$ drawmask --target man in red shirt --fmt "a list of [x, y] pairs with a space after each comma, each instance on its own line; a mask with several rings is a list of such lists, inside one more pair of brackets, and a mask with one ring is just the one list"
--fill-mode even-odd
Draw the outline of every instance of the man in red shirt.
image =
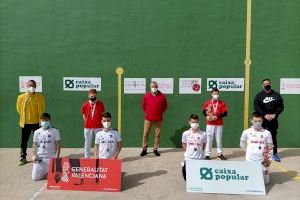
[[206, 118], [207, 126], [206, 125], [207, 141], [205, 151], [205, 159], [209, 160], [210, 159], [210, 155], [212, 151], [212, 146], [214, 134], [216, 135], [216, 139], [218, 155], [218, 158], [222, 160], [228, 160], [223, 156], [222, 143], [222, 137], [223, 121], [223, 117], [227, 116], [227, 107], [224, 101], [220, 100], [219, 97], [219, 91], [217, 88], [213, 88], [211, 92], [212, 99], [206, 101], [203, 106], [202, 109], [203, 114]]
[[157, 149], [158, 149], [160, 141], [160, 133], [162, 122], [162, 117], [163, 113], [167, 110], [167, 100], [165, 95], [158, 90], [158, 86], [156, 82], [155, 81], [151, 82], [150, 87], [151, 91], [146, 93], [143, 98], [142, 102], [142, 106], [144, 113], [144, 129], [142, 145], [143, 145], [143, 149], [140, 155], [141, 156], [145, 156], [147, 153], [147, 151], [149, 136], [151, 129], [152, 125], [154, 125], [154, 129], [155, 135], [153, 151], [156, 156], [160, 156], [160, 154]]
[[96, 89], [90, 89], [88, 93], [88, 96], [89, 100], [85, 101], [82, 107], [82, 114], [84, 122], [84, 136], [85, 140], [84, 147], [84, 154], [85, 158], [90, 158], [91, 155], [90, 150], [92, 142], [93, 135], [97, 133], [102, 128], [102, 124], [101, 122], [102, 118], [102, 114], [105, 110], [103, 102], [99, 101], [96, 97], [97, 93]]

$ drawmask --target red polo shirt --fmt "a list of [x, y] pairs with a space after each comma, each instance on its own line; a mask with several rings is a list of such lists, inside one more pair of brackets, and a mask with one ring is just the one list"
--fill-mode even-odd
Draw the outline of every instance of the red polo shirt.
[[146, 120], [153, 121], [161, 121], [163, 113], [167, 110], [167, 100], [165, 95], [159, 91], [157, 91], [159, 92], [155, 95], [150, 92], [146, 93], [144, 96], [141, 104], [144, 111], [144, 117]]
[[102, 124], [101, 122], [102, 118], [102, 114], [105, 110], [104, 105], [101, 101], [97, 100], [95, 104], [91, 104], [89, 100], [88, 100], [83, 104], [82, 109], [81, 111], [83, 115], [84, 113], [86, 117], [86, 119], [84, 123], [84, 128], [102, 128]]
[[209, 109], [211, 109], [214, 113], [214, 115], [218, 117], [218, 119], [214, 121], [207, 121], [207, 124], [210, 125], [223, 125], [223, 119], [221, 116], [219, 119], [219, 116], [223, 114], [225, 112], [227, 112], [227, 108], [226, 104], [222, 100], [214, 101], [213, 101], [210, 99], [205, 102], [202, 108], [202, 111]]

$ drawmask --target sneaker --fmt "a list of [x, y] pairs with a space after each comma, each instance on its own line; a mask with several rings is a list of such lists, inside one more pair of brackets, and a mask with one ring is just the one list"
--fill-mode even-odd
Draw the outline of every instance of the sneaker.
[[272, 158], [273, 158], [274, 161], [281, 162], [281, 160], [279, 154], [275, 153], [277, 154], [274, 154]]
[[27, 162], [27, 160], [25, 159], [21, 159], [18, 165], [21, 166], [25, 165]]
[[210, 156], [205, 156], [205, 160], [211, 160]]
[[140, 155], [141, 156], [145, 156], [147, 154], [147, 150], [143, 150]]
[[160, 153], [156, 150], [155, 150], [152, 152], [156, 155], [154, 156], [160, 156]]
[[218, 159], [223, 160], [228, 160], [222, 155], [224, 154], [220, 154], [219, 156], [218, 154]]

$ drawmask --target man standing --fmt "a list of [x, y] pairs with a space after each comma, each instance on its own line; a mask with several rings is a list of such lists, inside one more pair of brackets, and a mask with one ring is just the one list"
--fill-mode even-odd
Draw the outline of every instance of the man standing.
[[154, 129], [155, 135], [153, 151], [156, 156], [160, 156], [158, 149], [160, 141], [160, 132], [162, 124], [162, 117], [163, 113], [167, 110], [167, 100], [165, 95], [158, 90], [158, 87], [157, 82], [153, 81], [150, 83], [150, 87], [151, 91], [146, 93], [143, 98], [142, 102], [142, 106], [144, 113], [144, 127], [143, 138], [142, 143], [143, 149], [140, 155], [140, 156], [144, 156], [147, 154], [147, 150], [150, 131], [151, 131], [151, 128], [154, 124]]
[[280, 94], [271, 89], [271, 83], [270, 79], [264, 79], [263, 81], [262, 79], [262, 84], [263, 90], [256, 95], [254, 99], [254, 110], [260, 114], [264, 117], [263, 126], [262, 124], [263, 127], [271, 132], [274, 147], [273, 148], [273, 160], [278, 161], [276, 162], [281, 162], [280, 157], [277, 151], [277, 136], [278, 122], [278, 118], [280, 114], [284, 109], [283, 99], [282, 98]]
[[85, 141], [84, 146], [84, 154], [85, 158], [90, 158], [91, 151], [90, 153], [90, 151], [93, 137], [102, 127], [101, 121], [102, 117], [101, 115], [105, 110], [104, 105], [101, 101], [97, 100], [97, 96], [96, 98], [97, 93], [96, 89], [90, 89], [88, 93], [88, 96], [89, 100], [88, 100], [83, 104], [82, 109], [82, 114], [84, 122], [84, 137]]
[[27, 92], [24, 93], [18, 96], [16, 104], [16, 108], [18, 113], [20, 117], [19, 124], [21, 128], [21, 140], [20, 159], [19, 166], [21, 166], [27, 163], [26, 157], [27, 155], [27, 144], [31, 133], [39, 128], [39, 118], [41, 114], [45, 111], [45, 100], [43, 95], [35, 92], [36, 88], [36, 82], [33, 80], [31, 80], [27, 82]]
[[102, 129], [96, 134], [95, 145], [95, 155], [94, 153], [95, 158], [106, 159], [117, 159], [122, 147], [121, 141], [121, 137], [118, 131], [114, 129], [111, 128], [111, 114], [108, 112], [106, 112], [102, 114], [102, 119], [103, 129]]
[[218, 159], [223, 160], [228, 160], [223, 156], [222, 143], [222, 139], [223, 121], [223, 117], [227, 116], [227, 107], [224, 101], [220, 100], [219, 97], [219, 89], [215, 88], [211, 90], [211, 95], [212, 99], [206, 101], [202, 107], [202, 111], [206, 119], [207, 124], [206, 127], [207, 141], [205, 151], [205, 159], [209, 160], [210, 159], [210, 155], [212, 151], [212, 146], [214, 135], [216, 136], [217, 149], [218, 153]]
[[58, 158], [60, 154], [60, 133], [58, 129], [52, 127], [50, 121], [50, 114], [46, 113], [43, 113], [40, 118], [40, 120], [41, 128], [37, 130], [34, 132], [33, 143], [33, 158], [32, 156], [33, 163], [32, 178], [34, 181], [41, 180], [47, 174], [49, 169], [50, 159], [51, 158], [53, 157]]

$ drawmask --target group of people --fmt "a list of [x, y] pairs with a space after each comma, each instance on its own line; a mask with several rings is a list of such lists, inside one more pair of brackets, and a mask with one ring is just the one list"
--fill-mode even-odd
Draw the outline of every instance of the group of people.
[[[32, 180], [39, 180], [47, 174], [49, 165], [50, 157], [60, 157], [60, 134], [59, 130], [51, 125], [50, 118], [50, 114], [45, 113], [45, 100], [42, 94], [35, 92], [36, 83], [33, 79], [27, 82], [27, 92], [18, 96], [16, 108], [20, 116], [21, 138], [20, 160], [19, 165], [23, 165], [27, 163], [27, 145], [31, 132], [34, 132], [33, 141], [33, 161]], [[254, 107], [255, 111], [252, 115], [251, 119], [252, 127], [243, 131], [240, 141], [240, 146], [246, 150], [246, 161], [261, 161], [262, 163], [266, 182], [268, 182], [268, 167], [272, 158], [276, 161], [280, 162], [280, 158], [277, 152], [277, 142], [276, 138], [278, 126], [278, 116], [284, 110], [283, 101], [280, 94], [271, 89], [271, 81], [265, 78], [262, 83], [264, 89], [255, 96], [254, 103]], [[217, 150], [218, 154], [217, 158], [221, 160], [227, 160], [223, 154], [222, 143], [223, 118], [227, 116], [227, 107], [225, 102], [220, 99], [219, 89], [215, 88], [211, 92], [211, 99], [207, 100], [202, 107], [202, 112], [206, 120], [206, 130], [202, 131], [199, 127], [199, 116], [195, 114], [190, 115], [189, 122], [190, 128], [182, 134], [182, 144], [185, 160], [192, 159], [202, 159], [211, 160], [213, 138], [216, 137]], [[83, 103], [81, 111], [84, 123], [84, 158], [91, 158], [91, 149], [93, 137], [95, 136], [95, 144], [94, 157], [105, 159], [117, 159], [122, 147], [121, 141], [121, 137], [118, 130], [111, 128], [111, 114], [105, 111], [104, 103], [97, 99], [97, 91], [91, 88], [88, 92], [88, 100]], [[158, 90], [158, 84], [154, 81], [150, 83], [150, 91], [145, 94], [142, 100], [142, 108], [144, 112], [144, 129], [142, 141], [142, 151], [139, 156], [146, 156], [151, 129], [154, 125], [154, 142], [153, 153], [157, 156], [161, 156], [158, 150], [160, 142], [160, 131], [162, 126], [163, 114], [168, 108], [167, 98], [162, 92]], [[183, 175], [186, 179], [185, 165], [183, 161], [182, 168]]]
[[[271, 89], [271, 81], [267, 79], [262, 80], [263, 91], [257, 94], [254, 100], [254, 111], [251, 116], [251, 127], [243, 131], [240, 140], [240, 147], [246, 151], [246, 161], [256, 161], [261, 162], [265, 184], [269, 184], [269, 173], [268, 168], [273, 160], [280, 162], [280, 157], [277, 151], [277, 139], [278, 117], [284, 108], [283, 100], [278, 93]], [[197, 160], [204, 159], [210, 160], [211, 146], [214, 134], [216, 135], [216, 139], [218, 155], [218, 159], [225, 160], [227, 159], [223, 156], [222, 143], [222, 118], [227, 115], [226, 105], [223, 101], [219, 100], [219, 92], [217, 89], [213, 89], [211, 95], [213, 98], [205, 103], [202, 110], [207, 122], [206, 128], [206, 132], [199, 130], [199, 117], [195, 114], [190, 115], [189, 121], [190, 129], [184, 132], [182, 136], [182, 145], [184, 152], [184, 160], [195, 159]], [[182, 173], [185, 180], [186, 176], [185, 162], [182, 162]]]

